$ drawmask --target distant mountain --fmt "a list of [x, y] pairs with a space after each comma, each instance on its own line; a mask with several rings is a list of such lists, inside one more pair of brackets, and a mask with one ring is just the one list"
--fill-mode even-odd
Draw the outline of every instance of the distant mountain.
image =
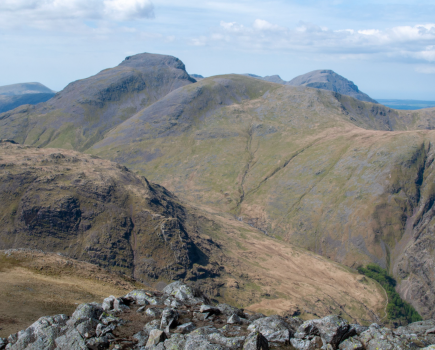
[[351, 81], [350, 81], [331, 70], [316, 70], [299, 76], [286, 83], [286, 85], [295, 86], [304, 86], [337, 92], [341, 94], [350, 96], [362, 101], [376, 103], [378, 102], [359, 90], [357, 86]]
[[183, 62], [172, 56], [144, 53], [128, 57], [116, 67], [107, 69], [91, 77], [73, 82], [49, 101], [36, 107], [24, 108], [8, 112], [8, 117], [1, 126], [5, 138], [15, 139], [19, 142], [23, 142], [45, 146], [77, 149], [82, 150], [88, 148], [93, 144], [103, 138], [106, 132], [130, 117], [142, 109], [152, 104], [177, 88], [197, 82], [186, 71]]
[[9, 96], [29, 94], [46, 93], [55, 93], [55, 92], [42, 84], [37, 82], [32, 82], [28, 83], [22, 83], [0, 86], [0, 95], [5, 95]]
[[350, 81], [331, 70], [317, 70], [297, 77], [288, 82], [284, 80], [278, 75], [267, 76], [263, 77], [253, 74], [243, 74], [246, 76], [252, 77], [266, 81], [291, 86], [304, 86], [337, 92], [343, 95], [350, 96], [362, 101], [377, 103], [378, 102], [359, 90], [357, 86], [351, 81]]
[[30, 104], [31, 105], [35, 105], [42, 102], [45, 102], [52, 98], [56, 93], [28, 93], [30, 94], [16, 95], [0, 95], [0, 113], [9, 111], [14, 109], [22, 105]]
[[39, 103], [48, 101], [50, 99], [55, 95], [54, 91], [41, 84], [36, 82], [30, 83], [24, 83], [8, 85], [4, 86], [0, 86], [0, 113], [12, 110], [22, 105], [28, 104], [35, 105]]
[[204, 79], [204, 76], [197, 74], [190, 74], [190, 76], [194, 78], [196, 81], [200, 81], [200, 80]]

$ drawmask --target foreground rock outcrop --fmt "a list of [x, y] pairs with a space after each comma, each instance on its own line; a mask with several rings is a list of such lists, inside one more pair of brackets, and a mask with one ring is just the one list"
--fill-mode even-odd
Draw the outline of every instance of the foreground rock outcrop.
[[205, 349], [222, 350], [226, 349], [265, 350], [276, 348], [283, 348], [304, 350], [319, 349], [331, 350], [420, 349], [432, 349], [435, 342], [435, 320], [420, 322], [393, 331], [376, 324], [366, 327], [349, 323], [341, 317], [333, 315], [320, 319], [303, 321], [296, 317], [266, 316], [236, 308], [226, 304], [212, 306], [206, 296], [193, 288], [178, 281], [165, 287], [162, 292], [135, 290], [120, 298], [111, 296], [105, 299], [102, 304], [92, 303], [79, 305], [71, 317], [60, 315], [42, 317], [28, 328], [10, 336], [6, 339], [0, 339], [0, 350], [19, 350], [42, 349], [53, 350], [122, 349], [190, 350]]

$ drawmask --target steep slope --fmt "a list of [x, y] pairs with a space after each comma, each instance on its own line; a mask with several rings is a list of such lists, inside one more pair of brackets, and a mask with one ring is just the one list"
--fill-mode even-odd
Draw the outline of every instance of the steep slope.
[[349, 319], [369, 323], [377, 319], [376, 312], [382, 317], [385, 304], [383, 292], [373, 283], [337, 264], [314, 254], [269, 237], [230, 216], [185, 205], [163, 188], [151, 183], [115, 163], [68, 150], [40, 149], [0, 142], [0, 249], [21, 248], [40, 249], [97, 264], [110, 270], [121, 272], [152, 285], [177, 279], [195, 282], [213, 298], [264, 311], [286, 313], [300, 312], [304, 315], [338, 313]]
[[37, 82], [32, 82], [30, 83], [21, 83], [8, 85], [0, 86], [0, 95], [4, 95], [9, 96], [29, 94], [48, 93], [55, 93], [55, 92], [42, 84]]
[[331, 70], [316, 70], [299, 76], [286, 83], [287, 85], [294, 86], [304, 86], [337, 92], [341, 94], [350, 96], [362, 101], [377, 103], [377, 102], [364, 93], [360, 91], [355, 84]]
[[0, 137], [13, 139], [17, 141], [38, 146], [58, 147], [82, 150], [87, 148], [102, 138], [107, 131], [122, 122], [141, 109], [153, 103], [172, 91], [182, 86], [196, 82], [188, 74], [183, 63], [179, 59], [169, 56], [151, 54], [141, 54], [128, 57], [117, 67], [104, 70], [92, 77], [71, 83], [51, 100], [41, 105], [21, 107], [0, 116]]
[[[329, 91], [309, 88], [284, 86], [246, 77], [234, 75], [208, 78], [196, 84], [179, 89], [122, 123], [92, 148], [91, 152], [123, 163], [173, 191], [182, 198], [229, 213], [270, 235], [306, 248], [353, 267], [372, 261], [392, 269], [404, 248], [406, 221], [421, 204], [420, 189], [430, 182], [431, 166], [427, 161], [435, 135], [431, 130], [435, 119], [435, 109], [415, 111], [397, 111], [381, 105], [365, 102]], [[435, 310], [426, 300], [406, 297], [424, 317], [433, 317]], [[421, 292], [433, 296], [435, 288], [432, 278], [415, 269], [424, 282]], [[428, 199], [432, 192], [428, 186]], [[434, 255], [429, 251], [427, 257]]]

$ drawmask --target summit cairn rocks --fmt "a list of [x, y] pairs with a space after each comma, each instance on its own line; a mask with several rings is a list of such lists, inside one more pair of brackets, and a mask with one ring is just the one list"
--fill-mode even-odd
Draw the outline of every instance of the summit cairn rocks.
[[42, 317], [26, 329], [11, 335], [6, 339], [0, 338], [0, 350], [83, 350], [126, 349], [144, 350], [267, 350], [276, 348], [310, 350], [380, 350], [422, 349], [435, 350], [435, 320], [417, 322], [393, 331], [375, 324], [367, 327], [349, 323], [341, 317], [333, 315], [318, 319], [304, 322], [297, 317], [265, 316], [261, 314], [249, 312], [224, 304], [212, 305], [208, 298], [189, 286], [180, 282], [174, 282], [165, 287], [162, 292], [139, 290], [133, 291], [122, 297], [111, 296], [105, 299], [102, 304], [90, 303], [79, 305], [71, 317], [61, 315]]

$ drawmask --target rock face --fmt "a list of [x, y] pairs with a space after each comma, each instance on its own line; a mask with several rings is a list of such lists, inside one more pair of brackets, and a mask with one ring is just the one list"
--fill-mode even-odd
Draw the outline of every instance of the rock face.
[[[128, 57], [120, 64], [114, 68], [104, 70], [94, 76], [71, 83], [48, 102], [37, 107], [27, 107], [12, 111], [0, 118], [1, 129], [12, 138], [19, 142], [44, 146], [72, 148], [82, 150], [87, 148], [103, 137], [106, 131], [130, 117], [143, 108], [153, 103], [177, 88], [196, 82], [188, 74], [183, 63], [176, 57], [145, 53]], [[22, 125], [23, 117], [27, 122]]]
[[364, 93], [360, 91], [355, 84], [331, 70], [316, 70], [299, 76], [286, 83], [286, 85], [295, 86], [304, 86], [337, 92], [341, 94], [350, 96], [362, 101], [377, 103], [377, 102]]
[[[179, 282], [174, 282], [166, 287], [163, 292], [146, 291], [140, 290], [132, 292], [118, 299], [120, 307], [111, 306], [106, 308], [107, 302], [102, 304], [93, 303], [79, 305], [71, 317], [60, 315], [49, 317], [42, 317], [28, 328], [10, 336], [6, 339], [0, 339], [0, 349], [15, 350], [28, 350], [32, 349], [61, 350], [111, 349], [208, 350], [242, 349], [247, 350], [267, 350], [277, 348], [289, 348], [291, 342], [294, 349], [304, 350], [329, 349], [351, 350], [400, 349], [431, 349], [435, 339], [427, 334], [429, 323], [410, 324], [395, 331], [373, 324], [360, 334], [361, 326], [351, 325], [341, 318], [333, 315], [320, 319], [303, 322], [297, 318], [284, 318], [276, 315], [269, 317], [239, 310], [238, 313], [243, 321], [241, 325], [228, 324], [224, 314], [215, 314], [208, 318], [203, 317], [210, 307], [221, 309], [229, 309], [226, 305], [206, 306], [207, 297], [196, 295], [190, 287]], [[164, 309], [161, 317], [151, 317], [136, 311], [141, 307], [143, 294], [156, 301], [155, 307]], [[179, 302], [176, 307], [169, 308], [165, 307], [168, 300]], [[167, 324], [169, 314], [174, 322], [172, 326]]]

